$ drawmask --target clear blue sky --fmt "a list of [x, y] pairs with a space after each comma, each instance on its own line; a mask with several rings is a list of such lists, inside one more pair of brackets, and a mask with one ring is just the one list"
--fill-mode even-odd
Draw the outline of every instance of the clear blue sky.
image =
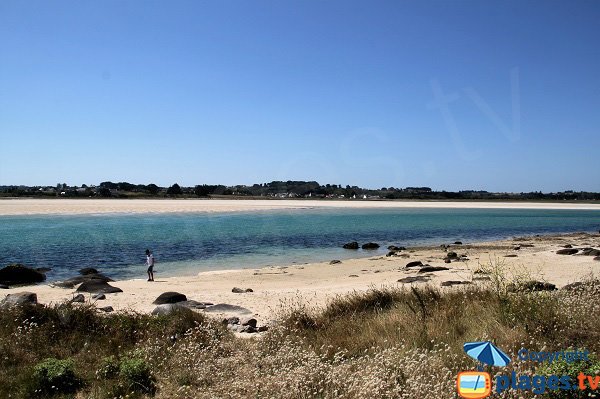
[[92, 184], [107, 180], [143, 183], [194, 185], [203, 183], [248, 184], [279, 180], [316, 180], [323, 183], [377, 187], [429, 186], [438, 190], [483, 189], [493, 191], [525, 191], [600, 190], [600, 2], [596, 1], [183, 1], [0, 1], [0, 184], [53, 185], [64, 182], [71, 185]]

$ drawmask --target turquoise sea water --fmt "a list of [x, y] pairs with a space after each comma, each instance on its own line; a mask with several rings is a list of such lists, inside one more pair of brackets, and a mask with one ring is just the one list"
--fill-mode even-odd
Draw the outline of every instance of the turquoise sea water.
[[373, 255], [375, 252], [345, 250], [340, 247], [343, 243], [355, 240], [361, 243], [373, 241], [383, 245], [377, 253], [384, 253], [387, 246], [392, 244], [406, 246], [490, 240], [524, 235], [582, 231], [597, 232], [600, 228], [600, 211], [568, 210], [480, 209], [334, 209], [271, 211], [244, 213], [210, 214], [141, 214], [54, 216], [0, 216], [0, 266], [16, 262], [36, 267], [51, 267], [48, 277], [49, 282], [72, 276], [82, 267], [95, 267], [117, 279], [145, 277], [145, 249], [150, 247], [154, 251], [158, 276], [189, 275], [205, 270], [248, 268], [330, 260]]

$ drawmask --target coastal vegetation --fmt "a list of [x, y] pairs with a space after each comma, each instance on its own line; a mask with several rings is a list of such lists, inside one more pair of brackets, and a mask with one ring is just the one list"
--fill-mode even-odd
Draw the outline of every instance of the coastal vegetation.
[[509, 193], [498, 193], [479, 190], [437, 191], [427, 187], [412, 187], [398, 188], [394, 187], [370, 188], [337, 184], [320, 184], [315, 181], [275, 181], [250, 185], [236, 185], [232, 186], [204, 184], [186, 187], [181, 186], [177, 183], [167, 187], [160, 187], [155, 184], [134, 184], [126, 182], [115, 182], [106, 181], [96, 185], [70, 186], [64, 183], [53, 186], [0, 186], [0, 197], [31, 197], [48, 198], [57, 197], [86, 198], [90, 197], [103, 198], [229, 198], [237, 197], [246, 198], [286, 198], [392, 200], [396, 199], [441, 200], [512, 200], [585, 201], [600, 201], [600, 193], [567, 191], [552, 193], [533, 192]]
[[[468, 341], [492, 340], [514, 360], [505, 368], [487, 370], [492, 373], [549, 374], [559, 370], [575, 377], [580, 370], [599, 375], [600, 363], [594, 356], [587, 362], [550, 365], [516, 360], [519, 349], [556, 351], [583, 348], [596, 355], [600, 350], [600, 281], [593, 278], [559, 291], [534, 291], [524, 284], [522, 289], [509, 289], [520, 281], [510, 281], [494, 270], [485, 270], [491, 279], [488, 285], [445, 290], [429, 286], [381, 287], [337, 297], [324, 308], [313, 308], [304, 302], [282, 304], [276, 321], [268, 331], [253, 339], [238, 338], [219, 321], [186, 308], [168, 315], [156, 316], [134, 313], [99, 314], [90, 304], [64, 304], [11, 307], [0, 311], [0, 397], [24, 398], [45, 397], [111, 398], [116, 397], [197, 398], [231, 398], [249, 395], [259, 398], [456, 398], [455, 378], [459, 371], [476, 369], [477, 363], [462, 352], [462, 344]], [[535, 397], [531, 392], [508, 389], [495, 397], [522, 398]], [[589, 391], [568, 393], [593, 397], [597, 393]]]

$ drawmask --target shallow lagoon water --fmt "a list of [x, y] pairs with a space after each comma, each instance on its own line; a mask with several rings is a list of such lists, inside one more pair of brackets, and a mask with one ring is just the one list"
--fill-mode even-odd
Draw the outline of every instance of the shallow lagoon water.
[[[156, 268], [159, 276], [189, 275], [208, 270], [253, 268], [271, 265], [288, 265], [382, 254], [390, 244], [408, 246], [449, 243], [459, 240], [465, 242], [486, 241], [525, 235], [584, 231], [597, 233], [600, 228], [600, 211], [582, 210], [476, 209], [436, 209], [410, 208], [406, 209], [331, 209], [262, 211], [258, 212], [207, 214], [148, 214], [9, 216], [0, 216], [0, 264], [21, 263], [34, 267], [51, 267], [48, 277], [49, 282], [72, 276], [82, 267], [96, 267], [116, 279], [143, 278], [145, 274], [145, 248], [153, 249], [157, 262]], [[354, 240], [362, 244], [371, 240], [382, 245], [379, 251], [343, 250], [341, 244]]]

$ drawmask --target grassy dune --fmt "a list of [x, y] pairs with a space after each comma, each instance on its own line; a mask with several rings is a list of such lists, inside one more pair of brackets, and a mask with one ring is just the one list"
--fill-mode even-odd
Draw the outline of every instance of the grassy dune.
[[[90, 306], [23, 307], [0, 311], [0, 398], [57, 397], [100, 398], [127, 397], [188, 398], [236, 398], [247, 396], [266, 398], [455, 398], [455, 377], [460, 370], [474, 370], [477, 364], [461, 351], [464, 341], [492, 340], [514, 359], [522, 346], [534, 350], [561, 350], [569, 348], [585, 348], [594, 353], [600, 352], [600, 281], [591, 279], [577, 289], [550, 292], [508, 291], [505, 284], [442, 291], [430, 287], [397, 289], [376, 288], [338, 298], [320, 312], [300, 304], [283, 309], [279, 323], [258, 339], [238, 339], [219, 323], [191, 310], [160, 317], [130, 313], [101, 316]], [[501, 372], [539, 373], [552, 371], [531, 362], [513, 362]], [[552, 372], [574, 373], [574, 369], [600, 373], [600, 362], [594, 361], [562, 370], [567, 365], [555, 364]], [[534, 397], [530, 393], [507, 390], [498, 398]], [[572, 398], [578, 392], [568, 392], [569, 396], [541, 396]]]

